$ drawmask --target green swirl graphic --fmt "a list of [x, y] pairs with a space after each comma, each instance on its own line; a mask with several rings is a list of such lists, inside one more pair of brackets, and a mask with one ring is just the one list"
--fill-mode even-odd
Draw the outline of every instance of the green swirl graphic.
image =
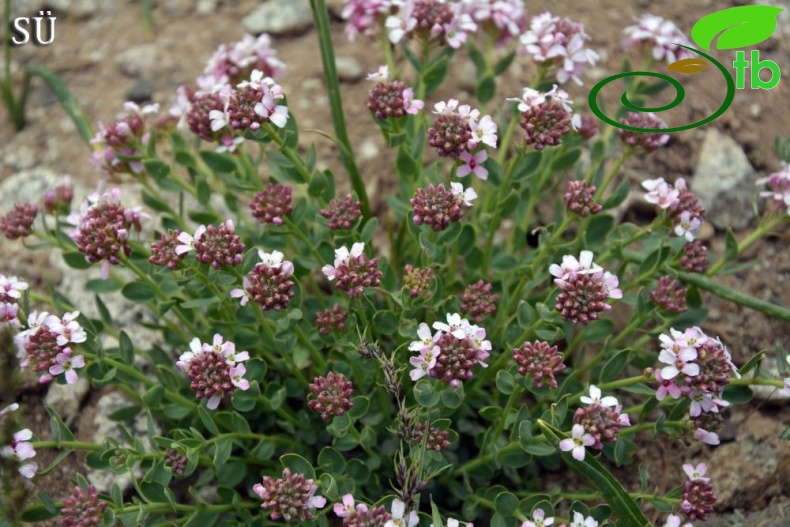
[[[635, 127], [623, 124], [608, 117], [600, 109], [597, 104], [597, 97], [601, 89], [610, 82], [622, 78], [636, 76], [647, 76], [661, 79], [671, 84], [676, 89], [676, 95], [673, 101], [661, 107], [641, 107], [628, 100], [627, 92], [623, 92], [621, 99], [622, 104], [633, 111], [642, 113], [647, 112], [655, 113], [671, 109], [679, 105], [685, 97], [685, 90], [679, 81], [665, 74], [641, 71], [643, 72], [626, 72], [607, 77], [595, 85], [589, 93], [588, 100], [591, 111], [601, 120], [615, 127], [635, 132], [656, 133], [657, 129]], [[713, 121], [724, 113], [733, 102], [735, 94], [735, 83], [727, 68], [710, 56], [699, 50], [688, 46], [677, 44], [679, 46], [694, 52], [704, 57], [716, 66], [724, 77], [727, 84], [727, 93], [724, 101], [714, 114], [699, 121], [686, 125], [660, 129], [660, 133], [669, 133], [681, 131], [701, 126]]]

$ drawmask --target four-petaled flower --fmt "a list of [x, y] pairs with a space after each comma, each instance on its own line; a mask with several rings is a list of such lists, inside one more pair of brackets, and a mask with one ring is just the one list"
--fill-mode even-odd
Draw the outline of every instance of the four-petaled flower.
[[615, 407], [619, 404], [616, 398], [612, 396], [608, 396], [601, 398], [602, 392], [596, 385], [590, 385], [590, 396], [583, 396], [580, 398], [581, 402], [590, 405], [596, 403], [606, 407]]
[[483, 180], [487, 180], [488, 174], [488, 170], [481, 164], [487, 160], [488, 156], [487, 152], [484, 149], [473, 155], [467, 152], [460, 153], [460, 159], [464, 163], [457, 168], [456, 175], [459, 177], [465, 177], [472, 173], [480, 179]]
[[84, 357], [81, 355], [74, 357], [71, 356], [71, 352], [67, 347], [67, 351], [58, 354], [55, 359], [56, 363], [49, 368], [49, 373], [54, 376], [64, 373], [67, 384], [72, 384], [76, 383], [78, 379], [78, 375], [74, 368], [83, 368], [85, 365]]
[[572, 437], [561, 440], [559, 444], [560, 450], [565, 451], [570, 451], [575, 460], [583, 461], [585, 457], [585, 447], [594, 445], [595, 443], [593, 436], [585, 432], [584, 426], [580, 424], [573, 425], [571, 433]]
[[395, 498], [391, 507], [391, 514], [392, 518], [385, 523], [385, 527], [416, 527], [419, 523], [419, 517], [415, 511], [410, 511], [408, 517], [404, 517], [406, 508], [404, 502], [397, 498]]
[[521, 527], [546, 527], [550, 526], [554, 524], [554, 517], [545, 518], [545, 511], [542, 509], [537, 509], [533, 511], [532, 520], [527, 520], [522, 523]]
[[691, 481], [697, 480], [707, 482], [711, 479], [704, 476], [707, 471], [707, 465], [704, 463], [700, 463], [695, 466], [691, 464], [684, 464], [682, 468]]

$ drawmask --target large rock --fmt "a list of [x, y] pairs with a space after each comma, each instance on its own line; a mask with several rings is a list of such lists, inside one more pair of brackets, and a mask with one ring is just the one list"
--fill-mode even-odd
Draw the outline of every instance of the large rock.
[[691, 185], [691, 190], [698, 195], [706, 208], [705, 219], [721, 230], [730, 227], [734, 229], [743, 229], [749, 226], [753, 215], [752, 208], [755, 201], [757, 192], [755, 172], [742, 149], [733, 139], [712, 128], [706, 132], [699, 159]]
[[724, 444], [715, 450], [708, 463], [709, 471], [718, 500], [715, 505], [716, 510], [723, 511], [734, 509], [751, 509], [760, 508], [770, 503], [771, 499], [785, 494], [790, 483], [790, 443], [779, 438], [785, 427], [781, 422], [764, 416], [759, 413], [753, 413], [739, 428], [739, 432], [735, 442]]
[[353, 83], [361, 80], [364, 75], [362, 67], [354, 57], [346, 56], [337, 56], [335, 60], [337, 73], [340, 81], [345, 82]]
[[254, 34], [267, 33], [274, 35], [297, 34], [305, 31], [312, 26], [312, 17], [309, 0], [273, 0], [262, 4], [256, 8], [242, 20], [242, 25], [246, 31]]
[[52, 407], [64, 421], [69, 426], [78, 415], [82, 401], [90, 390], [90, 382], [86, 375], [81, 375], [76, 383], [72, 384], [59, 384], [56, 382], [50, 383], [44, 402], [46, 405]]

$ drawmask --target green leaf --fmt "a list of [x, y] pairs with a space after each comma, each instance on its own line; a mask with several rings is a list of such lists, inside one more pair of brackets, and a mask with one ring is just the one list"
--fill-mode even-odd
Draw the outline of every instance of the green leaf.
[[429, 94], [437, 89], [441, 85], [445, 78], [447, 73], [449, 60], [447, 54], [435, 61], [423, 72], [422, 79], [425, 85], [425, 90], [426, 94]]
[[133, 343], [125, 331], [121, 331], [119, 335], [119, 347], [120, 353], [125, 363], [131, 365], [134, 363], [134, 355], [135, 355]]
[[210, 296], [212, 297], [194, 299], [181, 303], [181, 307], [185, 309], [202, 308], [210, 306], [215, 304], [219, 302], [219, 298], [215, 296]]
[[508, 194], [503, 200], [499, 202], [498, 207], [502, 218], [507, 218], [518, 207], [520, 200], [519, 194], [515, 189], [511, 189]]
[[97, 279], [89, 280], [86, 285], [88, 289], [95, 293], [108, 293], [120, 290], [123, 284], [120, 281], [113, 277], [109, 277], [106, 279]]
[[289, 468], [293, 474], [302, 474], [308, 479], [316, 479], [315, 471], [311, 464], [304, 458], [296, 454], [286, 454], [280, 457], [280, 461], [284, 469], [285, 468]]
[[726, 235], [726, 242], [725, 259], [728, 261], [733, 261], [737, 259], [739, 254], [738, 242], [733, 233], [731, 228], [728, 228]]
[[144, 282], [137, 281], [128, 283], [122, 288], [121, 292], [124, 297], [135, 302], [146, 302], [152, 300], [156, 297], [156, 293], [152, 286]]
[[502, 369], [497, 372], [496, 377], [496, 386], [498, 390], [502, 393], [506, 395], [510, 395], [513, 391], [515, 387], [515, 378], [509, 371]]
[[704, 50], [710, 50], [716, 36], [720, 35], [716, 43], [716, 49], [732, 49], [753, 46], [769, 38], [776, 29], [777, 16], [783, 9], [777, 7], [760, 5], [749, 5], [721, 10], [702, 17], [691, 29], [691, 39]]
[[614, 192], [601, 203], [602, 209], [610, 209], [618, 206], [627, 198], [630, 188], [630, 181], [626, 179], [618, 185]]
[[569, 149], [560, 156], [552, 161], [551, 168], [551, 172], [558, 172], [567, 169], [574, 165], [581, 155], [581, 148], [577, 147]]
[[366, 243], [370, 241], [373, 237], [377, 229], [378, 225], [378, 219], [374, 217], [367, 220], [362, 230], [360, 237], [361, 237], [361, 241]]
[[92, 264], [86, 260], [85, 255], [79, 252], [75, 251], [69, 251], [62, 254], [63, 259], [68, 266], [78, 270], [82, 270], [90, 268]]
[[171, 169], [167, 163], [157, 159], [147, 159], [143, 161], [143, 166], [146, 172], [155, 180], [159, 181], [165, 179], [169, 176]]
[[631, 352], [629, 348], [618, 353], [608, 361], [606, 363], [602, 369], [599, 382], [608, 382], [614, 379], [625, 367], [628, 361], [628, 358]]
[[198, 409], [198, 416], [200, 420], [204, 426], [211, 434], [215, 436], [220, 435], [220, 432], [218, 428], [211, 415], [205, 407], [199, 406]]
[[46, 410], [50, 417], [50, 424], [52, 439], [56, 441], [75, 441], [75, 436], [63, 422], [56, 411], [50, 407], [45, 407]]
[[[761, 363], [766, 354], [766, 350], [762, 350], [756, 354], [749, 359], [744, 365], [739, 368], [739, 374], [744, 375]], [[787, 363], [785, 361], [780, 361], [780, 365], [782, 362]], [[780, 372], [782, 371], [780, 368]]]
[[519, 502], [518, 498], [512, 493], [506, 491], [498, 494], [495, 499], [495, 511], [503, 516], [509, 517], [513, 515], [518, 508]]
[[85, 115], [82, 111], [76, 99], [70, 91], [64, 81], [53, 71], [47, 67], [41, 64], [31, 64], [26, 67], [26, 71], [33, 76], [37, 76], [43, 80], [61, 103], [66, 112], [71, 118], [84, 142], [89, 145], [94, 136], [90, 120]]
[[440, 400], [440, 395], [434, 390], [432, 384], [427, 380], [420, 380], [415, 384], [413, 389], [415, 398], [420, 405], [424, 407], [429, 408], [436, 406]]
[[481, 103], [485, 103], [489, 101], [493, 98], [497, 88], [496, 79], [491, 74], [481, 79], [476, 88], [476, 97]]
[[399, 321], [397, 316], [394, 312], [387, 310], [382, 310], [375, 313], [373, 319], [373, 323], [377, 331], [385, 335], [391, 335], [397, 332]]
[[601, 215], [596, 215], [591, 218], [586, 233], [586, 242], [588, 247], [595, 247], [605, 240], [614, 225], [614, 218], [607, 214], [599, 214]]
[[[570, 453], [561, 451], [560, 455], [568, 467], [582, 474], [599, 492], [600, 496], [604, 498], [611, 507], [618, 518], [618, 524], [630, 527], [651, 527], [650, 522], [641, 511], [640, 507], [629, 495], [617, 479], [588, 452], [583, 461], [579, 462], [572, 457]], [[542, 420], [536, 421], [544, 433], [554, 445], [558, 445], [561, 439], [561, 433]]]
[[335, 475], [342, 476], [345, 470], [346, 462], [342, 454], [332, 447], [325, 447], [320, 451], [318, 458], [318, 465], [325, 471]]
[[431, 506], [431, 513], [432, 527], [443, 527], [444, 523], [439, 512], [438, 508], [431, 498], [430, 500]]
[[396, 161], [396, 169], [399, 176], [411, 180], [419, 173], [419, 166], [417, 162], [408, 152], [405, 147], [401, 146], [398, 150]]
[[511, 51], [509, 54], [499, 60], [494, 66], [493, 70], [495, 75], [499, 76], [503, 74], [514, 60], [516, 53], [515, 51]]
[[647, 256], [639, 267], [639, 274], [642, 275], [648, 274], [652, 270], [657, 268], [668, 258], [670, 251], [670, 247], [666, 246], [657, 249]]
[[451, 388], [453, 387], [446, 388], [440, 392], [440, 398], [443, 406], [447, 408], [454, 409], [460, 407], [464, 399], [464, 391], [462, 383], [458, 388]]
[[744, 404], [750, 401], [753, 396], [753, 392], [749, 386], [741, 386], [727, 385], [724, 389], [722, 396], [723, 399], [733, 404]]
[[232, 156], [227, 155], [208, 150], [202, 150], [198, 153], [202, 159], [213, 173], [234, 173], [237, 169], [237, 165]]

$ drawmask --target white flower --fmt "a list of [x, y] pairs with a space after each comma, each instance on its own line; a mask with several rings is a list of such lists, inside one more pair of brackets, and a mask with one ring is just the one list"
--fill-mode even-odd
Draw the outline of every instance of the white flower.
[[579, 461], [583, 461], [585, 457], [585, 447], [595, 445], [595, 440], [591, 434], [585, 432], [583, 425], [579, 424], [575, 424], [572, 428], [572, 437], [561, 440], [559, 444], [560, 450], [565, 451], [571, 451], [573, 458]]
[[592, 404], [596, 403], [604, 406], [611, 407], [615, 407], [619, 404], [616, 398], [612, 396], [608, 396], [601, 398], [602, 393], [600, 389], [595, 385], [590, 385], [590, 397], [584, 396], [580, 398], [581, 402], [588, 404]]
[[452, 314], [447, 314], [447, 323], [439, 322], [434, 322], [433, 327], [434, 329], [448, 333], [460, 340], [466, 338], [467, 334], [466, 330], [469, 326], [469, 323], [467, 319], [462, 319], [459, 313], [454, 313]]
[[203, 347], [201, 342], [199, 338], [195, 337], [190, 342], [190, 351], [184, 352], [179, 358], [176, 364], [178, 368], [183, 371], [187, 371], [189, 369], [191, 361], [195, 356], [203, 353]]
[[194, 250], [194, 244], [195, 240], [200, 240], [208, 228], [204, 225], [200, 225], [196, 230], [194, 236], [187, 233], [183, 232], [178, 235], [177, 240], [181, 242], [181, 245], [176, 246], [175, 250], [176, 254], [180, 255], [190, 251]]
[[497, 145], [497, 125], [489, 115], [485, 115], [479, 122], [471, 122], [470, 125], [474, 137], [476, 138], [477, 142], [481, 142], [495, 149]]
[[463, 200], [464, 205], [468, 207], [472, 205], [472, 201], [478, 197], [475, 191], [471, 186], [466, 189], [464, 189], [462, 184], [457, 182], [451, 182], [451, 192], [453, 196], [458, 196]]
[[[383, 65], [378, 68], [377, 72], [369, 73], [365, 79], [369, 81], [379, 82], [379, 83], [388, 81], [389, 75], [389, 70], [387, 65]], [[352, 501], [353, 504], [353, 498]]]
[[396, 497], [391, 505], [391, 514], [392, 518], [385, 523], [385, 527], [416, 527], [419, 523], [419, 517], [415, 511], [410, 511], [408, 517], [409, 518], [404, 518], [405, 512], [405, 503]]

